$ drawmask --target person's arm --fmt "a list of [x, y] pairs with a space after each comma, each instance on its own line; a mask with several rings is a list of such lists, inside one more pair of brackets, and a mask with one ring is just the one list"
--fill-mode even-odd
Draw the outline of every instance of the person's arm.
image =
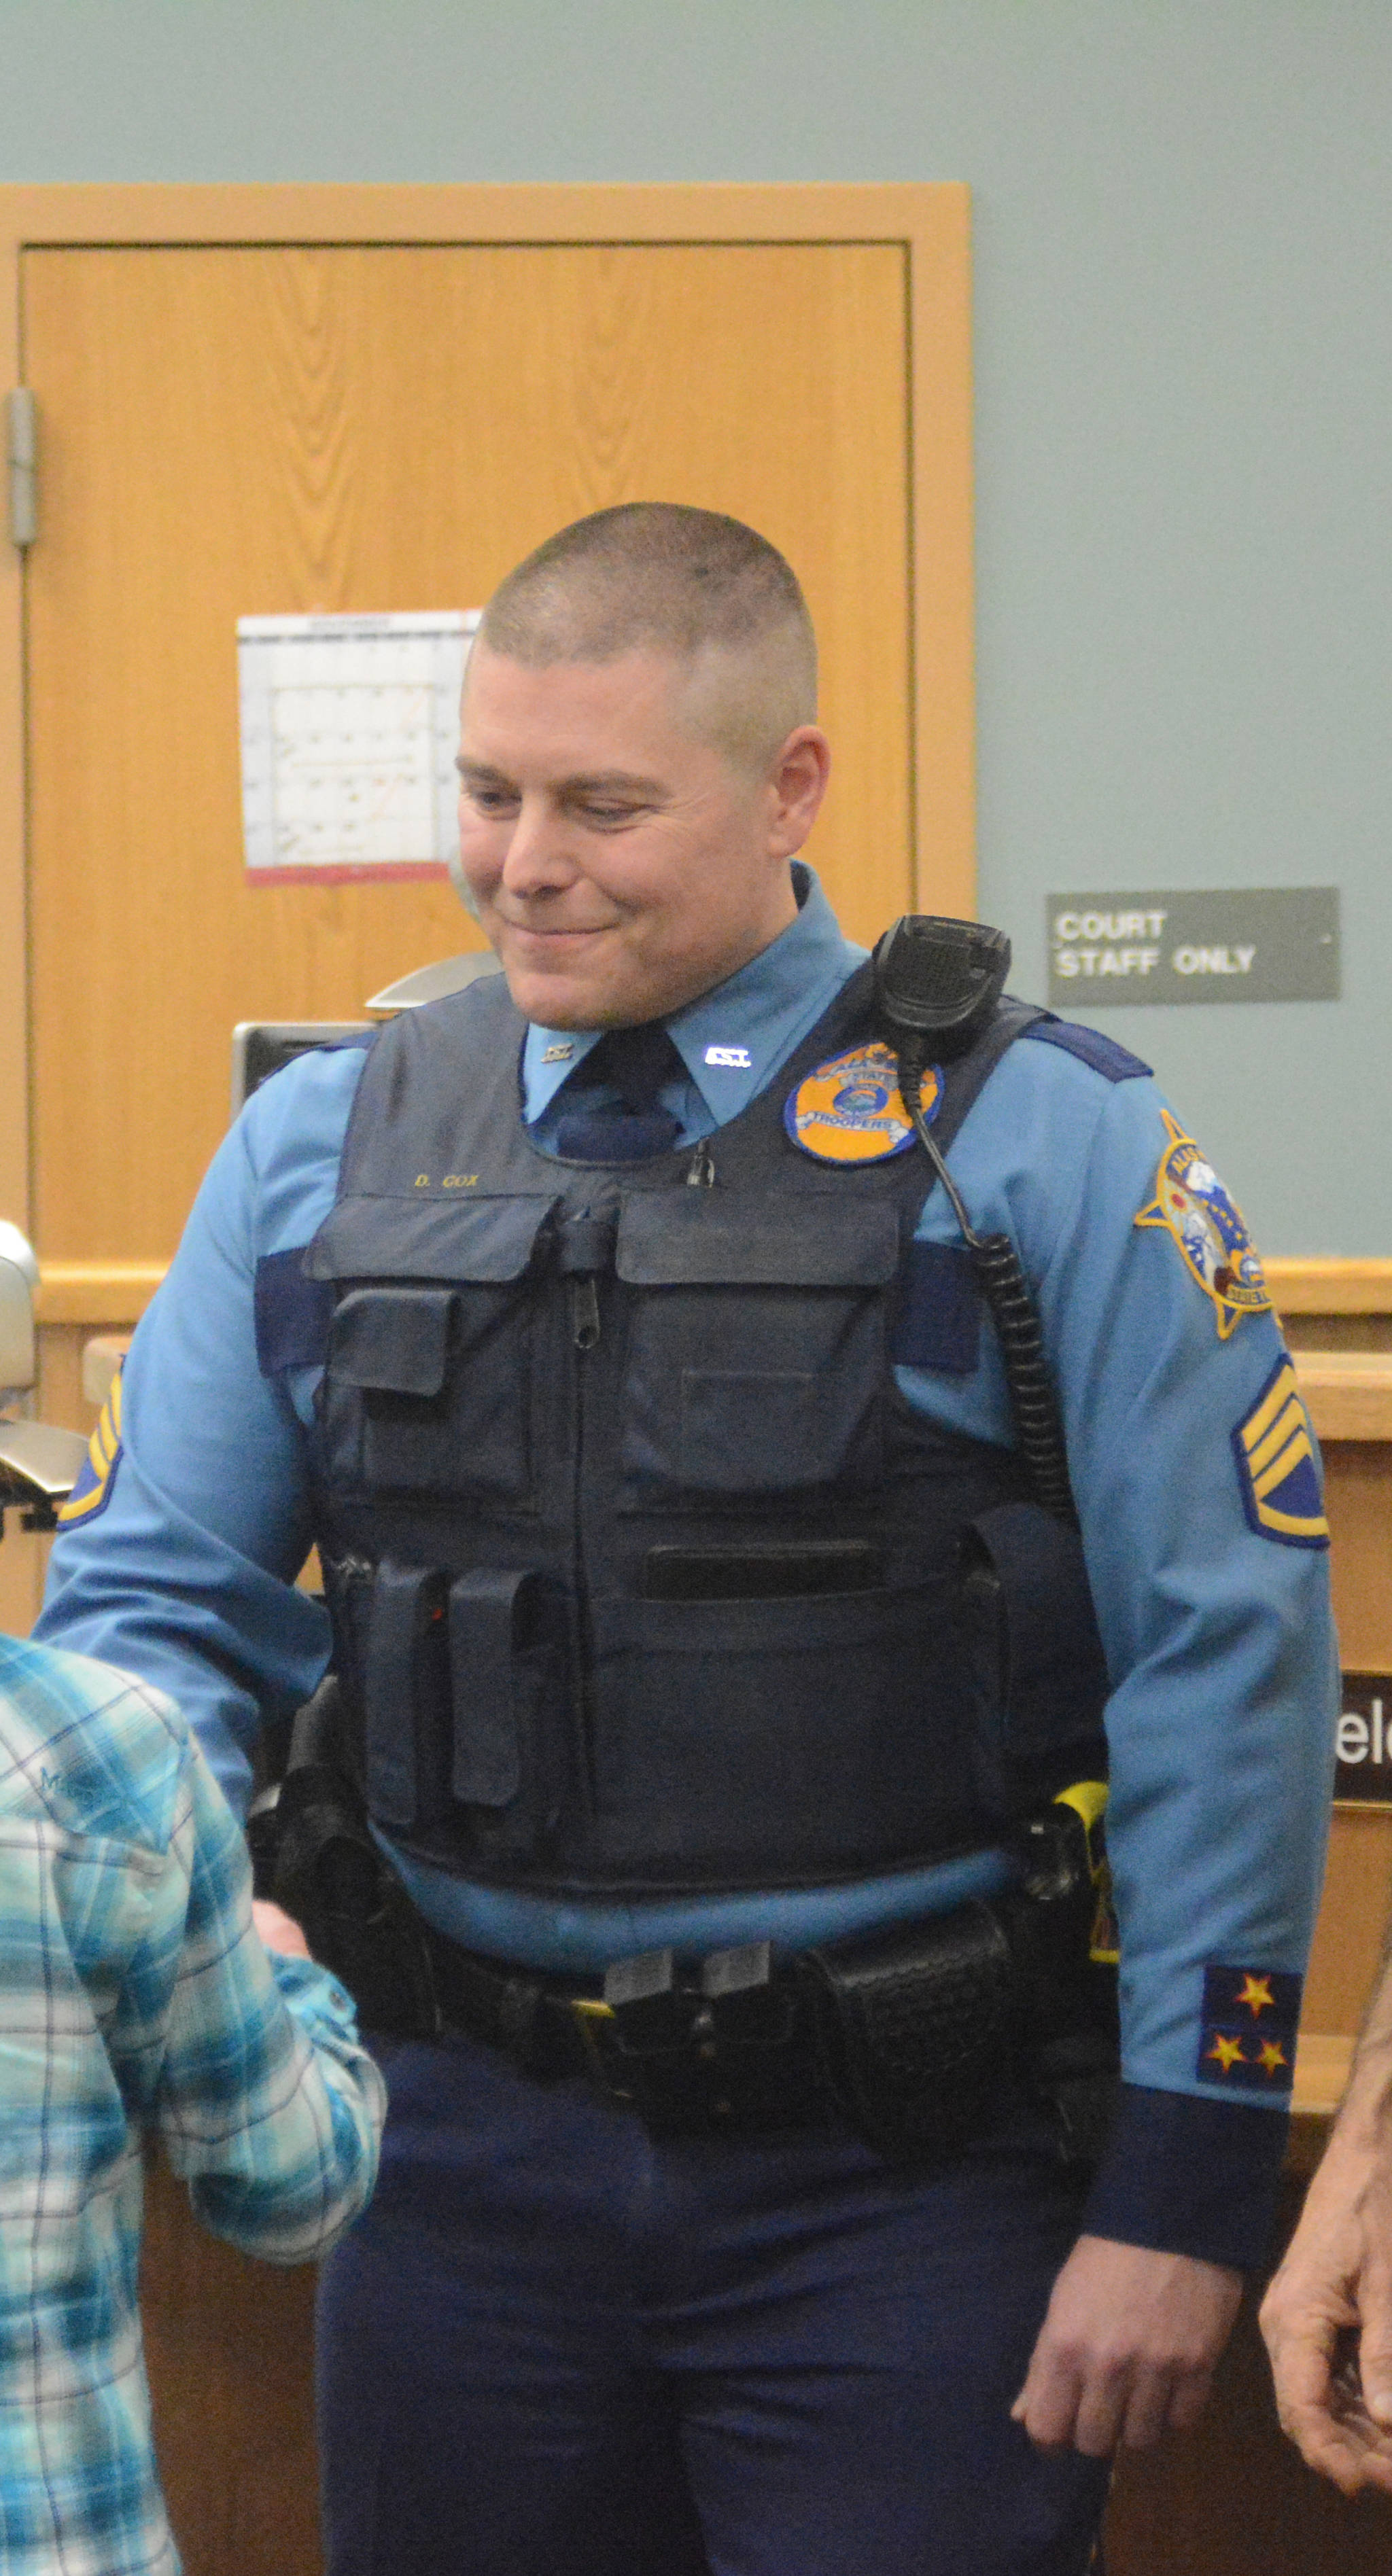
[[[1113, 1685], [1107, 1713], [1112, 1778], [1107, 1830], [1121, 1931], [1122, 2089], [1117, 2119], [1016, 2409], [1033, 2438], [1103, 2451], [1197, 2412], [1237, 2304], [1241, 2273], [1262, 2261], [1284, 2145], [1298, 1995], [1317, 1899], [1332, 1757], [1332, 1658], [1323, 1532], [1314, 1459], [1291, 1484], [1255, 1494], [1243, 1468], [1286, 1359], [1271, 1313], [1219, 1314], [1166, 1226], [1136, 1221], [1156, 1203], [1158, 1169], [1175, 1138], [1152, 1083], [1117, 1079], [1028, 1038], [1015, 1046], [966, 1121], [951, 1160], [978, 1227], [1008, 1226], [1037, 1290], [1051, 1372], [1060, 1397], [1087, 1561]], [[1305, 1420], [1293, 1387], [1275, 1402], [1293, 1437]], [[961, 1428], [983, 1402], [963, 1383]], [[1234, 2046], [1227, 2006], [1248, 1992]]]
[[[162, 2020], [154, 2115], [174, 2170], [187, 2181], [196, 2214], [212, 2231], [249, 2252], [280, 2264], [312, 2259], [325, 2251], [364, 2208], [373, 2188], [385, 2103], [383, 2080], [357, 2039], [352, 2005], [340, 1984], [311, 1960], [296, 1927], [273, 1906], [253, 1917], [250, 1866], [243, 1838], [196, 1747], [189, 1742], [168, 1868], [188, 1884], [178, 1961]], [[155, 1992], [168, 1972], [159, 1955], [170, 1930], [157, 1911], [151, 1937], [133, 1960], [127, 1987], [136, 1999], [146, 1978]]]
[[1368, 2012], [1345, 2096], [1291, 2245], [1260, 2310], [1282, 2425], [1308, 2463], [1350, 2495], [1369, 2485], [1392, 2493], [1392, 1960], [1389, 1954]]
[[309, 1368], [262, 1371], [257, 1334], [257, 1280], [308, 1242], [332, 1203], [344, 1129], [364, 1058], [353, 1050], [304, 1056], [258, 1091], [214, 1158], [167, 1278], [138, 1330], [122, 1373], [118, 1443], [113, 1426], [99, 1483], [85, 1479], [61, 1519], [36, 1638], [114, 1664], [167, 1691], [187, 1719], [234, 1807], [246, 1805], [251, 1747], [266, 1718], [289, 1715], [311, 1695], [323, 1673], [330, 1638], [323, 1605], [294, 1584], [310, 1540], [304, 1435], [315, 1372]]

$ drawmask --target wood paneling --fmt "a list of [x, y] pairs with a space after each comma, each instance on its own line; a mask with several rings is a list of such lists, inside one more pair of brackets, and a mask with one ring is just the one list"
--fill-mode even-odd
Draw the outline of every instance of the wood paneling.
[[44, 1263], [36, 1309], [41, 1324], [75, 1324], [91, 1330], [108, 1326], [129, 1326], [143, 1313], [165, 1275], [166, 1263]]
[[1300, 1259], [1277, 1257], [1264, 1261], [1264, 1269], [1277, 1307], [1284, 1317], [1362, 1314], [1392, 1317], [1392, 1259], [1330, 1257]]
[[[33, 1409], [38, 1419], [88, 1433], [94, 1428], [98, 1410], [83, 1394], [81, 1360], [90, 1329], [82, 1322], [56, 1325], [41, 1324], [38, 1337], [39, 1374]], [[0, 1547], [0, 1632], [26, 1635], [38, 1614], [52, 1538], [22, 1531], [18, 1512], [6, 1516], [6, 1535]]]
[[314, 2271], [307, 2267], [284, 2269], [253, 2261], [211, 2238], [193, 2220], [184, 2188], [153, 2158], [147, 2167], [142, 2309], [156, 2446], [170, 2517], [188, 2576], [317, 2576], [321, 2566], [312, 2380]]
[[1392, 1440], [1332, 1442], [1325, 1458], [1334, 1604], [1344, 1669], [1392, 1672]]
[[1338, 2106], [1347, 2083], [1355, 2045], [1352, 2032], [1331, 2033], [1302, 2029], [1299, 2035], [1292, 2099], [1292, 2156], [1287, 2160], [1302, 2170], [1314, 2170], [1328, 2133], [1328, 2124]]
[[354, 1016], [368, 990], [461, 942], [457, 902], [445, 884], [248, 888], [242, 866], [234, 638], [238, 613], [476, 604], [542, 535], [597, 505], [654, 493], [733, 511], [760, 526], [796, 560], [824, 641], [824, 705], [839, 770], [813, 852], [849, 930], [868, 937], [910, 900], [908, 356], [902, 247], [817, 244], [29, 251], [24, 262], [25, 366], [44, 421], [45, 534], [29, 573], [31, 883], [36, 1232], [43, 1254], [67, 1262], [167, 1255], [225, 1120], [226, 1058], [235, 1019]]
[[1295, 1364], [1298, 1383], [1321, 1443], [1392, 1441], [1392, 1352], [1311, 1350], [1298, 1351]]
[[[1377, 1968], [1392, 1899], [1392, 1810], [1356, 1812], [1344, 1809], [1335, 1811], [1323, 1899], [1305, 1993], [1303, 2023], [1315, 2033], [1355, 2032]], [[1392, 1438], [1372, 1441], [1331, 1440], [1325, 1454], [1333, 1590], [1342, 1664], [1346, 1670], [1392, 1671]]]
[[1356, 2034], [1381, 1958], [1384, 1934], [1392, 1909], [1392, 1809], [1335, 1809], [1324, 1893], [1305, 1989], [1303, 2023], [1313, 2034]]
[[1313, 1352], [1392, 1352], [1392, 1311], [1336, 1312], [1338, 1313], [1281, 1314], [1288, 1346], [1293, 1350]]

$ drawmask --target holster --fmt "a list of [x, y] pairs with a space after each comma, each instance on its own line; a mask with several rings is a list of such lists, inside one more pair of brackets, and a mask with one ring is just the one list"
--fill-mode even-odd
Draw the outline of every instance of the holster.
[[273, 1899], [301, 1924], [313, 1955], [336, 1974], [352, 1995], [363, 2027], [393, 2037], [429, 2039], [439, 2034], [440, 2022], [428, 1949], [414, 1909], [370, 1836], [363, 1797], [343, 1758], [338, 1684], [331, 1674], [295, 1719], [287, 1767], [275, 1809], [277, 1847], [272, 1887]]
[[1099, 1914], [1110, 1910], [1104, 1827], [1100, 1817], [1089, 1827], [1083, 1816], [1101, 1794], [1081, 1784], [1024, 1817], [1016, 1839], [1021, 1871], [1019, 1890], [1003, 1901], [1022, 1991], [1025, 2035], [1022, 2075], [1028, 2091], [1052, 2112], [1063, 2162], [1084, 2167], [1097, 2163], [1111, 2126], [1120, 2086], [1120, 2034], [1116, 1951], [1098, 1948]]

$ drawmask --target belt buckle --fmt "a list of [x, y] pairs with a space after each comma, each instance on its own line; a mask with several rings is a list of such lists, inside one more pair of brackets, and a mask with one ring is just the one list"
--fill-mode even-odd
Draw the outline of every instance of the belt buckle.
[[601, 2033], [607, 2024], [612, 2035], [616, 2017], [613, 2006], [599, 1997], [575, 1996], [568, 1999], [568, 2009], [582, 2045], [588, 2071], [603, 2093], [615, 2101], [628, 2104], [634, 2099], [632, 2091], [614, 2081], [611, 2056], [602, 2043]]

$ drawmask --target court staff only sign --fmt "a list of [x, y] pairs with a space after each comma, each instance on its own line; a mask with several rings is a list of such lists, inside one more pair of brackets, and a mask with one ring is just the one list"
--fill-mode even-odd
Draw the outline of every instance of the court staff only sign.
[[1084, 1017], [1107, 1004], [1328, 1000], [1340, 995], [1339, 897], [1337, 887], [1058, 894], [1046, 899], [1050, 1005]]

